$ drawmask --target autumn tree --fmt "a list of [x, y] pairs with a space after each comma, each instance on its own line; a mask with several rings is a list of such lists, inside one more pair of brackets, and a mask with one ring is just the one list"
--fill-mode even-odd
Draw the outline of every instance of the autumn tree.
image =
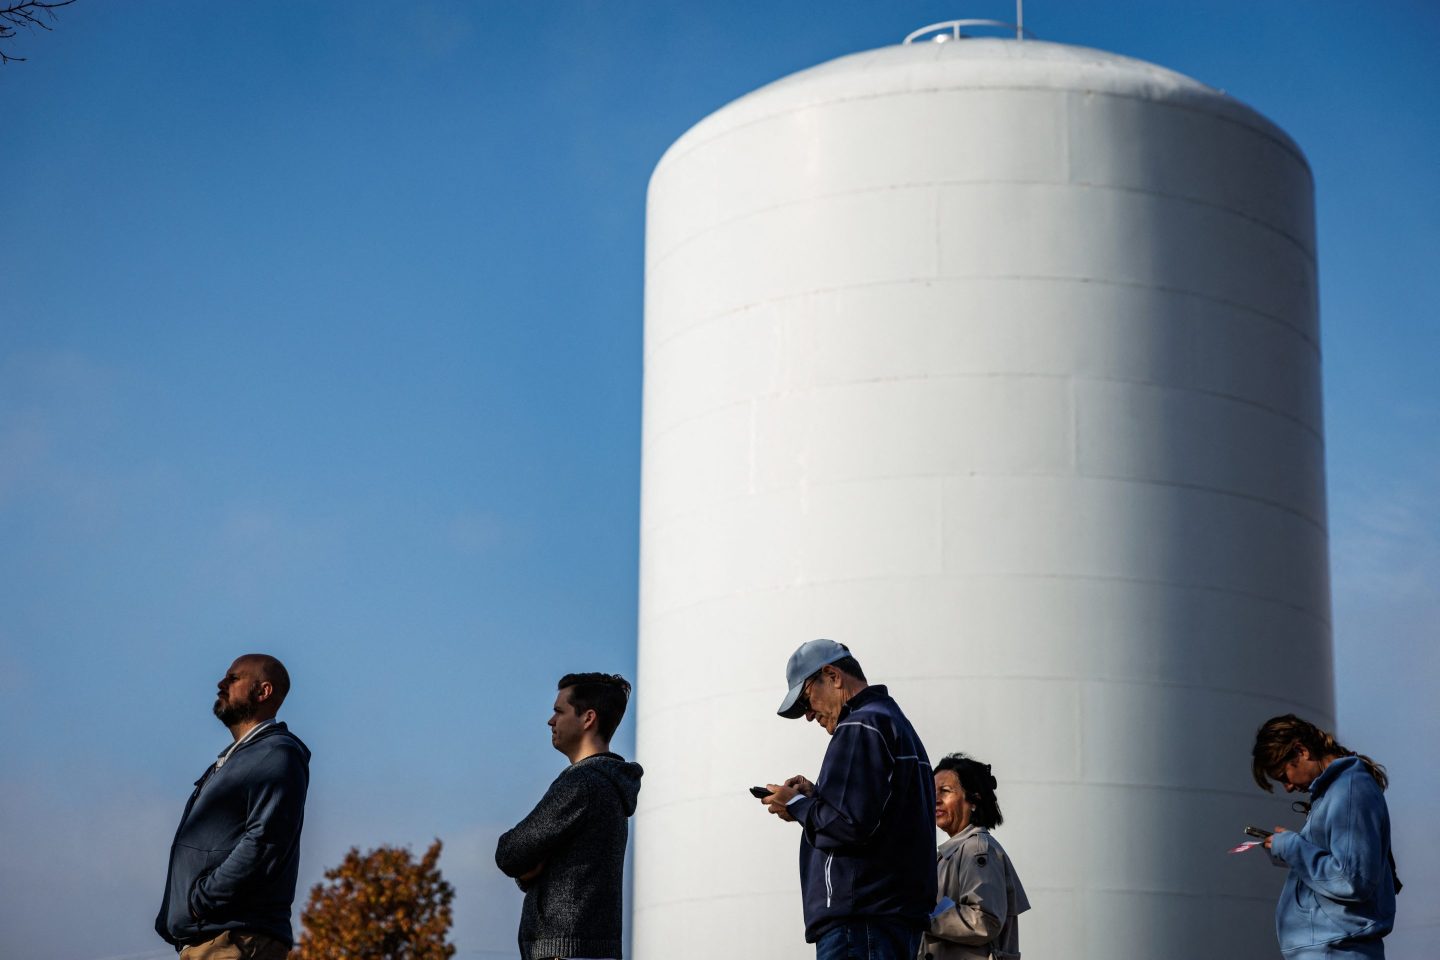
[[363, 854], [353, 847], [339, 866], [325, 872], [325, 881], [314, 886], [301, 917], [303, 931], [292, 960], [449, 960], [456, 948], [445, 941], [452, 922], [453, 887], [444, 880], [437, 865], [443, 843], [437, 838], [417, 863], [408, 849], [383, 846]]

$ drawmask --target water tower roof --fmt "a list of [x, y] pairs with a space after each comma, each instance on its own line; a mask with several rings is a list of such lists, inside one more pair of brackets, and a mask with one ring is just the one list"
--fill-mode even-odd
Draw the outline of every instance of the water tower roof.
[[966, 90], [1052, 90], [1140, 99], [1216, 114], [1271, 136], [1305, 163], [1302, 151], [1284, 131], [1252, 108], [1217, 89], [1172, 70], [1148, 62], [1090, 48], [1033, 40], [967, 38], [953, 42], [899, 44], [843, 56], [779, 79], [729, 103], [691, 128], [669, 148], [667, 156], [684, 153], [705, 141], [748, 123], [822, 103], [910, 94]]

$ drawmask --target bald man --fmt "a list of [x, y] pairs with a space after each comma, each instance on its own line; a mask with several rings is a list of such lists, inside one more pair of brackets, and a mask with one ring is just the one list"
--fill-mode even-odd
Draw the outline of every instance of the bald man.
[[166, 887], [155, 926], [160, 936], [180, 950], [180, 960], [284, 960], [294, 942], [290, 919], [297, 881], [300, 840], [308, 782], [309, 749], [275, 717], [291, 687], [288, 673], [280, 660], [265, 654], [248, 654], [235, 660], [219, 683], [213, 713], [229, 730], [233, 740], [200, 777], [187, 803], [171, 849]]

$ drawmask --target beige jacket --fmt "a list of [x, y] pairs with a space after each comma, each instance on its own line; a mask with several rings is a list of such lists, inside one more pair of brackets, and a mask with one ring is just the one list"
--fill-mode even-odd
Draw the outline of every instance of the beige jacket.
[[1029, 909], [1030, 905], [1020, 881], [1006, 853], [985, 827], [970, 826], [939, 846], [937, 853], [938, 893], [942, 903], [947, 897], [954, 905], [933, 915], [920, 947], [919, 960], [980, 960], [993, 957], [999, 960], [1019, 960], [1018, 915]]

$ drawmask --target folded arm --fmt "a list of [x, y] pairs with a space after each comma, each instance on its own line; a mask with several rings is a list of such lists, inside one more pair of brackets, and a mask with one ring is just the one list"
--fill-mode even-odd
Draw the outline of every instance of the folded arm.
[[532, 811], [518, 824], [499, 838], [496, 853], [496, 862], [501, 871], [524, 884], [534, 880], [540, 869], [556, 850], [566, 845], [582, 823], [587, 808], [585, 784], [581, 777], [561, 775], [551, 786]]

